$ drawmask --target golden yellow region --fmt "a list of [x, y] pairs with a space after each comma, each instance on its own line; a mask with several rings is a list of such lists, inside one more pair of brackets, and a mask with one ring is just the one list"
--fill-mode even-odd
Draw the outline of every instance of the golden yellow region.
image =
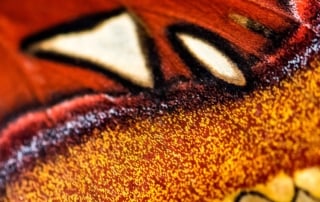
[[[230, 103], [201, 108], [191, 111], [180, 111], [155, 118], [141, 120], [138, 118], [126, 128], [120, 127], [113, 129], [107, 128], [103, 131], [96, 131], [90, 135], [85, 143], [68, 147], [67, 152], [47, 157], [46, 161], [39, 160], [34, 168], [21, 173], [14, 181], [7, 183], [7, 201], [47, 201], [50, 197], [51, 201], [219, 201], [240, 189], [251, 187], [270, 181], [278, 174], [282, 172], [292, 177], [295, 171], [320, 165], [320, 62], [314, 62], [308, 69], [297, 72], [294, 77], [281, 82], [280, 86], [274, 86], [264, 90], [258, 90], [243, 99]], [[319, 181], [315, 185], [320, 187]]]

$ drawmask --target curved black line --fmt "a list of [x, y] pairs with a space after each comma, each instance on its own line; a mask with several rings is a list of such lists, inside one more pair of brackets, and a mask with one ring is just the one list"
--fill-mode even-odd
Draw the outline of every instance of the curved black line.
[[85, 88], [87, 89], [76, 90], [72, 92], [60, 93], [62, 92], [52, 94], [49, 98], [48, 100], [45, 104], [38, 101], [35, 101], [30, 103], [26, 103], [22, 106], [14, 109], [7, 115], [1, 118], [0, 123], [0, 131], [7, 127], [8, 125], [19, 117], [29, 112], [31, 112], [39, 110], [44, 110], [52, 107], [57, 104], [61, 103], [62, 101], [71, 100], [78, 97], [88, 95], [92, 95], [100, 93], [104, 93], [110, 96], [118, 97], [121, 96], [128, 94], [129, 93], [125, 91], [121, 92], [104, 90], [106, 91], [97, 92], [89, 88]]
[[275, 202], [264, 195], [258, 192], [254, 191], [243, 191], [241, 192], [240, 192], [238, 196], [235, 198], [234, 202], [241, 202], [241, 200], [245, 197], [249, 195], [252, 195], [257, 197], [261, 197], [263, 199], [267, 200], [271, 202]]
[[25, 51], [26, 50], [33, 44], [40, 41], [50, 38], [58, 34], [64, 33], [79, 32], [77, 31], [89, 30], [93, 28], [103, 21], [109, 18], [122, 14], [126, 10], [123, 8], [119, 8], [114, 10], [106, 12], [102, 12], [89, 15], [82, 16], [74, 20], [71, 20], [49, 28], [27, 37], [21, 41], [20, 45], [20, 49]]
[[320, 201], [320, 198], [317, 198], [314, 196], [308, 191], [304, 189], [300, 188], [297, 186], [294, 187], [295, 193], [293, 199], [292, 197], [292, 202], [296, 202], [298, 198], [300, 192], [302, 192], [306, 194], [306, 196], [307, 196], [313, 200], [316, 201]]
[[[59, 34], [65, 33], [69, 33], [93, 29], [96, 26], [103, 21], [109, 18], [117, 16], [127, 11], [123, 8], [119, 8], [114, 10], [105, 12], [98, 13], [91, 15], [84, 16], [75, 20], [52, 27], [44, 31], [40, 32], [28, 37], [21, 41], [20, 49], [28, 54], [28, 49], [34, 44], [41, 41], [52, 37]], [[81, 68], [86, 68], [104, 74], [108, 77], [119, 82], [130, 90], [131, 93], [136, 94], [144, 90], [145, 88], [133, 83], [127, 79], [123, 78], [116, 73], [114, 73], [95, 63], [82, 59], [68, 56], [51, 51], [37, 51], [32, 54], [40, 58], [51, 60], [73, 65], [76, 65]], [[164, 79], [160, 69], [161, 62], [159, 57], [158, 52], [153, 39], [148, 35], [143, 26], [139, 24], [135, 21], [139, 38], [139, 42], [141, 46], [148, 66], [151, 70], [153, 74], [154, 86], [155, 88], [159, 88], [162, 84]]]
[[147, 66], [151, 68], [153, 76], [154, 84], [154, 88], [156, 89], [160, 89], [160, 91], [164, 83], [164, 77], [161, 71], [161, 62], [157, 47], [154, 40], [146, 31], [142, 24], [139, 23], [139, 21], [135, 21], [136, 25], [138, 28], [139, 43], [142, 48], [143, 53], [147, 56], [146, 60], [147, 62]]
[[[203, 79], [208, 80], [215, 83], [220, 87], [226, 88], [232, 91], [237, 91], [242, 90], [247, 91], [253, 88], [252, 80], [253, 81], [252, 75], [251, 68], [258, 60], [253, 56], [248, 60], [244, 58], [238, 50], [236, 50], [236, 47], [226, 40], [217, 34], [210, 31], [206, 29], [192, 24], [186, 23], [181, 23], [172, 25], [167, 28], [167, 36], [173, 48], [184, 62], [197, 77]], [[231, 60], [237, 64], [240, 70], [243, 74], [246, 80], [247, 84], [243, 87], [238, 86], [227, 82], [221, 79], [216, 77], [208, 71], [200, 61], [193, 56], [177, 35], [179, 33], [184, 33], [204, 40], [218, 48], [222, 52], [228, 56]]]

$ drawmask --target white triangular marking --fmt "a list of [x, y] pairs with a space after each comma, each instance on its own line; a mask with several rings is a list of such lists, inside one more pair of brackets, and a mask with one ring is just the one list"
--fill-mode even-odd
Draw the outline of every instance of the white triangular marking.
[[227, 82], [233, 84], [240, 86], [246, 86], [246, 80], [243, 74], [235, 63], [228, 57], [216, 48], [210, 44], [203, 40], [199, 38], [195, 38], [195, 37], [188, 34], [182, 33], [178, 33], [177, 35], [183, 43], [192, 54], [195, 57], [211, 72], [214, 76]]
[[152, 72], [148, 66], [140, 44], [136, 25], [128, 13], [124, 13], [119, 15], [109, 18], [99, 24], [92, 29], [78, 32], [60, 34], [32, 45], [32, 47], [28, 50], [32, 52], [43, 51], [50, 51], [70, 57], [78, 58], [89, 61], [117, 74], [126, 79], [140, 86], [145, 87], [152, 88], [154, 84]]

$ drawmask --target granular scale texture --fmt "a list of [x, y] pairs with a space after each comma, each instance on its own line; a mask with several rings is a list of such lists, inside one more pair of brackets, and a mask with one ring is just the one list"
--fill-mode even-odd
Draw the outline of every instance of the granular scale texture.
[[297, 170], [320, 165], [320, 60], [316, 60], [307, 68], [302, 68], [292, 77], [281, 81], [279, 85], [256, 91], [239, 100], [227, 103], [201, 107], [194, 110], [180, 110], [157, 117], [128, 122], [128, 128], [119, 126], [97, 130], [85, 137], [85, 141], [81, 145], [73, 144], [54, 154], [47, 154], [44, 159], [38, 159], [35, 166], [22, 172], [16, 176], [7, 184], [5, 201], [45, 201], [49, 199], [53, 201], [210, 201], [219, 201], [241, 188], [253, 187], [257, 184], [265, 183], [282, 171], [291, 177]]

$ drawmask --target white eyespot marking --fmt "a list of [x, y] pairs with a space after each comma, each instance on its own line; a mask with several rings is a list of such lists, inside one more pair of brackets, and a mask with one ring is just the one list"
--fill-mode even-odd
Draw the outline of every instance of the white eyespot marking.
[[207, 69], [211, 73], [218, 78], [223, 80], [229, 83], [239, 86], [246, 86], [246, 80], [243, 74], [235, 63], [229, 58], [212, 45], [201, 39], [184, 33], [178, 33], [177, 35], [193, 56], [197, 58]]
[[137, 85], [153, 89], [154, 85], [152, 70], [149, 68], [140, 43], [139, 44], [138, 28], [129, 14], [124, 13], [119, 15], [109, 18], [99, 24], [92, 29], [83, 31], [59, 34], [55, 36], [32, 45], [29, 49], [28, 52], [48, 51], [64, 55], [68, 57], [77, 58], [93, 63], [119, 75]]

